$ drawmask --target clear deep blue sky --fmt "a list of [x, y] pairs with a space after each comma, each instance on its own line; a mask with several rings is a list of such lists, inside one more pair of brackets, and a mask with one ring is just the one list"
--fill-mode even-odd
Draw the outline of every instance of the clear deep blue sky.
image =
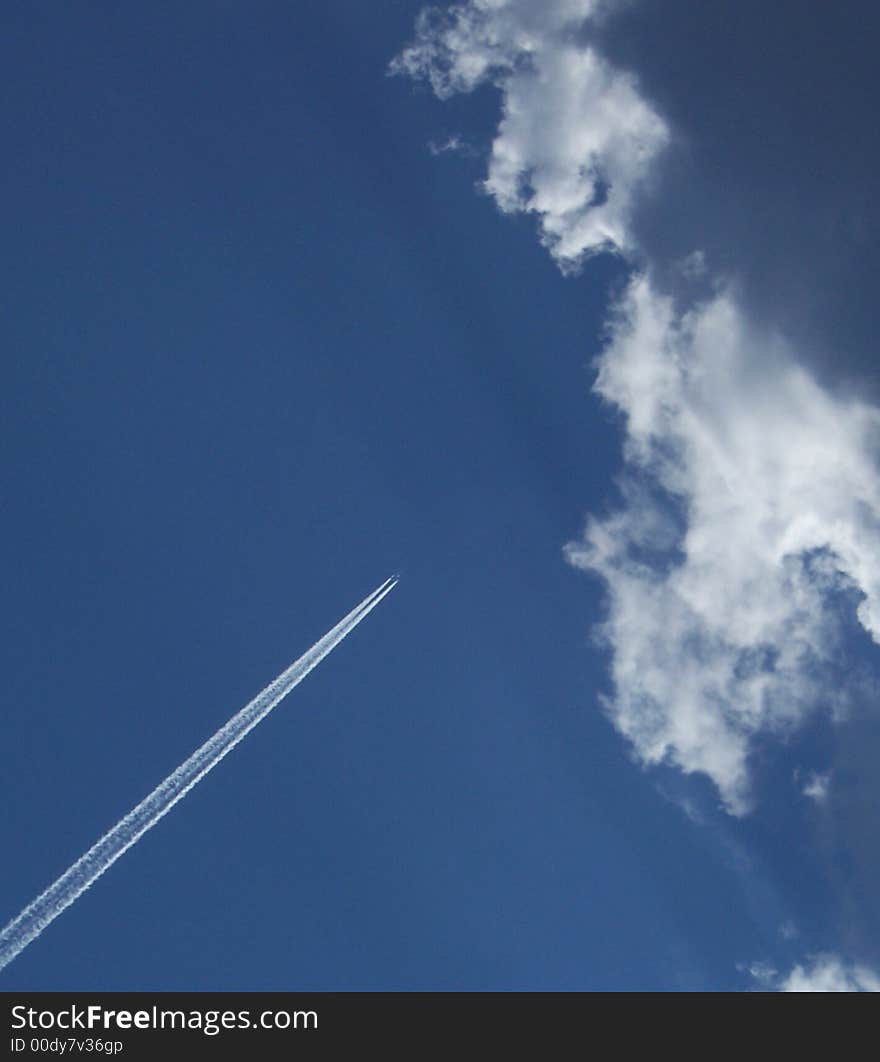
[[[491, 92], [444, 104], [384, 69], [408, 38], [420, 3], [343, 3], [5, 4], [0, 22], [2, 197], [3, 640], [4, 677], [0, 921], [10, 918], [233, 712], [388, 574], [403, 572], [395, 592], [249, 739], [0, 975], [3, 989], [234, 989], [739, 988], [749, 981], [736, 965], [829, 946], [835, 929], [831, 881], [801, 802], [738, 823], [715, 811], [709, 784], [640, 770], [599, 709], [606, 660], [587, 641], [600, 611], [600, 587], [564, 565], [561, 549], [609, 499], [621, 449], [617, 425], [588, 393], [610, 286], [620, 282], [621, 266], [600, 259], [575, 280], [561, 277], [525, 222], [503, 218], [475, 189], [481, 158], [430, 154], [426, 142], [465, 127], [478, 143], [495, 121]], [[701, 829], [657, 791], [685, 785], [718, 821]], [[674, 102], [675, 79], [656, 69], [657, 92]], [[779, 932], [790, 920], [801, 934], [794, 943]]]

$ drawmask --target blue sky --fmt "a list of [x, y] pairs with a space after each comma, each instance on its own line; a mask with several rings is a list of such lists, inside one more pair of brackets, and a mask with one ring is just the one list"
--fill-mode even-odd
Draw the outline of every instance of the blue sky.
[[[866, 190], [877, 163], [863, 4], [832, 22], [803, 17], [800, 5], [710, 5], [637, 3], [597, 23], [590, 3], [515, 2], [460, 7], [418, 37], [419, 4], [193, 4], [74, 10], [7, 4], [1, 36], [5, 143], [3, 321], [5, 675], [1, 909], [11, 918], [218, 726], [385, 576], [401, 570], [400, 586], [274, 715], [0, 975], [7, 989], [720, 989], [814, 985], [872, 986], [880, 954], [879, 860], [872, 825], [878, 733], [876, 705], [873, 336], [877, 210]], [[489, 54], [484, 80], [438, 100], [429, 75]], [[409, 76], [387, 77], [388, 64], [411, 44]], [[512, 99], [525, 124], [497, 128]]]

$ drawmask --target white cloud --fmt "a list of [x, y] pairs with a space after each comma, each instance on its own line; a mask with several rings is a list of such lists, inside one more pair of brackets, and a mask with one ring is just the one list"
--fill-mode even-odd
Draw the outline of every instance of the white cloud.
[[758, 982], [762, 989], [769, 989], [773, 988], [778, 978], [778, 971], [771, 964], [764, 961], [760, 961], [750, 964], [737, 964], [737, 970], [742, 973], [748, 973], [754, 980]]
[[846, 963], [837, 956], [827, 954], [818, 956], [806, 965], [797, 964], [786, 977], [776, 981], [775, 986], [780, 992], [880, 992], [880, 976], [874, 971], [863, 965]]
[[488, 79], [501, 89], [502, 117], [493, 143], [484, 187], [505, 213], [524, 212], [538, 216], [542, 241], [563, 269], [572, 270], [587, 256], [603, 250], [630, 250], [629, 220], [634, 194], [649, 172], [649, 162], [667, 142], [667, 126], [639, 94], [631, 76], [612, 67], [592, 48], [576, 41], [572, 33], [601, 7], [595, 0], [552, 0], [539, 4], [515, 0], [475, 0], [470, 4], [421, 14], [415, 43], [394, 60], [392, 71], [428, 79], [439, 97], [469, 91]]
[[429, 140], [428, 145], [428, 150], [432, 155], [437, 156], [448, 153], [468, 155], [472, 153], [472, 149], [466, 144], [458, 134], [453, 134], [441, 140]]
[[404, 50], [392, 63], [392, 72], [427, 78], [438, 97], [445, 98], [459, 92], [470, 92], [488, 78], [497, 78], [510, 71], [571, 28], [576, 28], [606, 5], [594, 0], [543, 0], [539, 5], [532, 0], [472, 0], [444, 8], [427, 7], [417, 17], [415, 43]]
[[[591, 519], [581, 541], [567, 547], [569, 561], [602, 577], [608, 589], [608, 614], [604, 629], [612, 658], [609, 715], [645, 763], [668, 763], [712, 778], [730, 812], [743, 813], [751, 803], [750, 757], [758, 734], [785, 734], [818, 710], [839, 711], [846, 696], [829, 677], [840, 645], [841, 614], [855, 610], [864, 630], [880, 641], [880, 483], [876, 462], [880, 412], [862, 401], [835, 397], [817, 385], [785, 340], [753, 325], [732, 291], [715, 281], [713, 296], [682, 311], [652, 281], [650, 270], [634, 278], [615, 310], [594, 389], [624, 416], [626, 469], [622, 505], [607, 517]], [[489, 82], [500, 90], [501, 113], [484, 184], [503, 211], [536, 214], [542, 240], [563, 270], [572, 270], [588, 255], [608, 248], [627, 255], [635, 249], [630, 220], [634, 200], [669, 137], [668, 128], [628, 75], [612, 67], [577, 31], [607, 6], [594, 0], [475, 0], [421, 16], [415, 42], [394, 62], [392, 70], [427, 79], [441, 98]], [[697, 250], [681, 266], [681, 276], [713, 282]]]
[[828, 797], [830, 788], [830, 773], [826, 773], [812, 772], [807, 778], [802, 788], [803, 794], [819, 804], [825, 803]]
[[745, 318], [732, 295], [723, 292], [680, 316], [644, 276], [635, 278], [617, 310], [612, 337], [599, 362], [596, 391], [625, 415], [627, 462], [636, 483], [626, 489], [623, 506], [607, 518], [590, 520], [582, 541], [567, 547], [569, 561], [602, 577], [608, 586], [609, 612], [604, 631], [613, 650], [611, 716], [645, 763], [669, 762], [688, 772], [701, 771], [715, 782], [728, 809], [738, 814], [749, 808], [749, 743], [758, 732], [785, 732], [817, 708], [840, 704], [822, 668], [838, 646], [838, 595], [862, 597], [857, 616], [871, 635], [880, 638], [880, 560], [876, 546], [880, 515], [880, 481], [873, 455], [880, 426], [880, 412], [862, 402], [829, 396], [797, 363], [781, 339], [759, 333]]

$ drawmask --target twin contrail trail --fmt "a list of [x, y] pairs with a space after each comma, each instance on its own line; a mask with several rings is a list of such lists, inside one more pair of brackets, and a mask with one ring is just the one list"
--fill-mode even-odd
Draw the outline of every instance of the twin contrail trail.
[[71, 904], [129, 848], [180, 800], [361, 622], [397, 584], [397, 576], [384, 582], [234, 716], [101, 838], [63, 874], [0, 932], [0, 969], [6, 966], [66, 908]]

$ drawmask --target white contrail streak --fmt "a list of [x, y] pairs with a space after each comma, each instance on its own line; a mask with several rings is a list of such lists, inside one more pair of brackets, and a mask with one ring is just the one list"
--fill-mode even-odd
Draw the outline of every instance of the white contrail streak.
[[385, 581], [223, 726], [133, 809], [103, 836], [63, 874], [0, 932], [0, 969], [6, 966], [66, 908], [71, 904], [130, 847], [180, 800], [252, 729], [372, 611], [397, 583], [397, 576]]

